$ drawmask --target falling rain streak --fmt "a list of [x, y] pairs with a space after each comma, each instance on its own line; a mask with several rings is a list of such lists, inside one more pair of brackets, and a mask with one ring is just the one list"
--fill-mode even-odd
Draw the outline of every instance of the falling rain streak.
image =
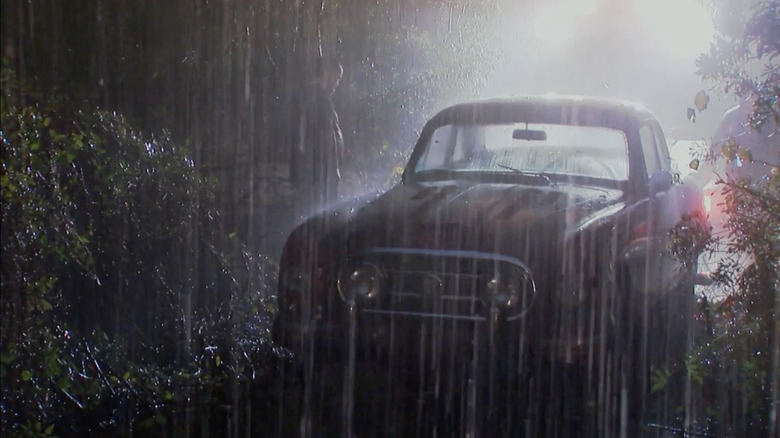
[[[778, 237], [777, 0], [726, 1], [574, 0], [530, 1], [180, 0], [132, 2], [11, 0], [2, 2], [2, 293], [0, 297], [0, 428], [10, 436], [508, 436], [543, 437], [778, 436]], [[723, 170], [761, 173], [752, 183], [702, 181]], [[727, 158], [724, 169], [706, 160], [714, 155]], [[726, 112], [737, 97], [743, 112]]]

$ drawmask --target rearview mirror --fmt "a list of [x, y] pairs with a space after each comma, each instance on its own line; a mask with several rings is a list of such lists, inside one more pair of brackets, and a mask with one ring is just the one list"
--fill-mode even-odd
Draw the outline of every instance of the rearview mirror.
[[546, 131], [540, 130], [529, 130], [517, 129], [513, 131], [512, 138], [516, 140], [541, 141], [543, 141], [547, 139]]

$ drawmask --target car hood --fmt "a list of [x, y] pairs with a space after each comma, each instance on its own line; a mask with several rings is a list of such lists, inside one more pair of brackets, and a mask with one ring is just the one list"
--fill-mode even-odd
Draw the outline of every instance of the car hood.
[[539, 186], [461, 181], [402, 184], [358, 210], [349, 225], [349, 243], [352, 251], [361, 251], [376, 247], [453, 249], [504, 253], [508, 255], [523, 256], [536, 245], [549, 245], [562, 241], [567, 232], [585, 223], [590, 223], [601, 214], [611, 213], [624, 195], [619, 190], [569, 185]]

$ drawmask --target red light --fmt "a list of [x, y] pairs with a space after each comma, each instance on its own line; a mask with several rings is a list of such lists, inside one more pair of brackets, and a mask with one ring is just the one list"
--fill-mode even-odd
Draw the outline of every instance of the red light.
[[633, 228], [633, 238], [635, 239], [639, 238], [646, 237], [648, 232], [647, 227], [647, 222], [643, 222]]

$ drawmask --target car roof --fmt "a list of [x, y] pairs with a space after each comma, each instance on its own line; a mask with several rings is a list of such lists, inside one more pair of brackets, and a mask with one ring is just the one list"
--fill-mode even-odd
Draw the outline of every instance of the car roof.
[[571, 114], [580, 113], [597, 113], [603, 116], [616, 116], [628, 117], [640, 120], [651, 119], [658, 120], [655, 116], [641, 104], [623, 100], [591, 96], [565, 95], [526, 95], [528, 96], [507, 97], [477, 100], [459, 103], [445, 108], [438, 112], [433, 119], [441, 119], [462, 118], [465, 114], [475, 117], [479, 114], [485, 114], [511, 112], [515, 117], [548, 112], [558, 112]]

